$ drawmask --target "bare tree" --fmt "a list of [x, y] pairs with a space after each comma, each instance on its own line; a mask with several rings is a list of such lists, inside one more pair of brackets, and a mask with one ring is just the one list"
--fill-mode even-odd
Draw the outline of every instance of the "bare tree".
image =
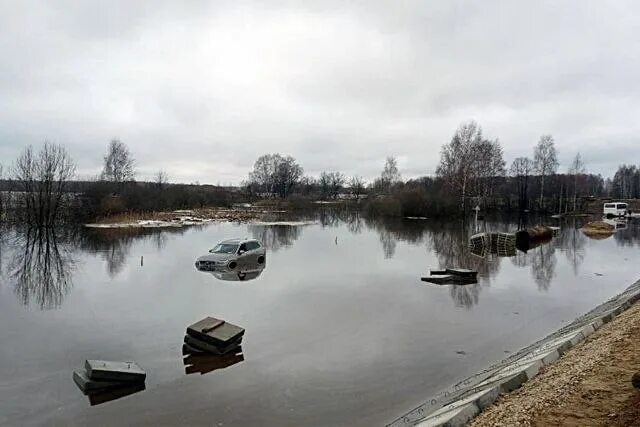
[[30, 225], [50, 227], [56, 224], [60, 217], [64, 204], [70, 199], [66, 193], [69, 180], [75, 175], [75, 165], [63, 146], [45, 142], [41, 150], [36, 154], [30, 145], [19, 156], [14, 167], [14, 174], [17, 184], [21, 191], [20, 195], [22, 208], [24, 209], [26, 222]]
[[380, 183], [384, 191], [386, 192], [390, 191], [391, 187], [395, 184], [401, 181], [401, 176], [398, 169], [397, 164], [397, 159], [393, 156], [389, 156], [386, 160], [385, 165], [381, 174], [380, 179]]
[[276, 194], [284, 198], [288, 197], [291, 191], [299, 182], [303, 174], [303, 169], [296, 161], [293, 157], [289, 156], [284, 157], [277, 153], [275, 154], [268, 154], [261, 156], [256, 160], [253, 170], [249, 175], [249, 182], [259, 187], [262, 192], [272, 195]]
[[135, 174], [134, 164], [135, 162], [126, 145], [117, 139], [113, 139], [109, 144], [106, 156], [104, 156], [104, 165], [101, 177], [102, 180], [118, 183], [121, 183], [134, 180]]
[[473, 176], [475, 184], [475, 195], [485, 204], [488, 197], [492, 196], [495, 188], [496, 177], [497, 178], [505, 175], [505, 162], [503, 156], [503, 150], [498, 140], [493, 141], [485, 139], [481, 139], [473, 145]]
[[573, 177], [574, 185], [573, 210], [575, 213], [576, 209], [577, 201], [578, 183], [578, 179], [579, 175], [583, 175], [585, 172], [585, 166], [583, 161], [579, 152], [578, 152], [572, 162], [569, 168], [569, 174]]
[[297, 185], [303, 174], [303, 168], [298, 164], [294, 158], [290, 156], [280, 157], [276, 167], [276, 171], [274, 179], [275, 188], [280, 197], [284, 198], [288, 197], [294, 187]]
[[519, 208], [521, 212], [527, 209], [528, 195], [528, 181], [533, 169], [533, 162], [528, 157], [518, 157], [513, 162], [510, 169], [510, 175], [517, 179], [518, 190]]
[[466, 209], [466, 200], [472, 185], [476, 167], [475, 163], [476, 157], [476, 153], [475, 148], [483, 141], [482, 131], [476, 122], [472, 121], [467, 123], [462, 124], [456, 131], [450, 142], [442, 147], [440, 161], [436, 171], [437, 175], [443, 179], [447, 186], [456, 191], [460, 201], [460, 206], [463, 213]]
[[155, 174], [154, 181], [156, 184], [160, 189], [164, 187], [168, 182], [168, 175], [165, 170], [160, 170]]
[[365, 182], [363, 178], [357, 175], [354, 175], [349, 181], [349, 186], [353, 195], [357, 198], [364, 192], [365, 186]]
[[338, 195], [344, 186], [346, 179], [344, 175], [340, 172], [332, 172], [330, 175], [331, 191], [333, 198], [337, 198]]
[[544, 203], [544, 186], [546, 177], [555, 173], [558, 167], [557, 154], [554, 143], [554, 138], [550, 135], [542, 135], [534, 151], [534, 167], [540, 178], [540, 208], [543, 209]]
[[346, 179], [342, 173], [338, 172], [327, 172], [323, 171], [320, 175], [318, 182], [322, 196], [326, 198], [330, 197], [335, 199], [340, 192], [344, 186]]

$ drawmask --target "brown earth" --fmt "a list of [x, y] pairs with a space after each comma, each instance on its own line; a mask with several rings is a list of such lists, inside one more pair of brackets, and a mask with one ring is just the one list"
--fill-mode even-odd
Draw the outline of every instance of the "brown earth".
[[631, 385], [631, 376], [640, 370], [640, 302], [588, 337], [585, 341], [569, 351], [558, 361], [547, 368], [535, 378], [520, 389], [499, 399], [470, 424], [475, 427], [507, 426], [640, 426], [640, 391]]

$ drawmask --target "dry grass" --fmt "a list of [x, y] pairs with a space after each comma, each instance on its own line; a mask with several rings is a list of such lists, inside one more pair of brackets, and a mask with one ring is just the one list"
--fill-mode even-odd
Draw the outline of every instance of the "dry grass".
[[589, 234], [593, 235], [600, 234], [607, 234], [607, 235], [615, 233], [615, 228], [613, 225], [603, 222], [589, 222], [584, 226], [582, 230], [584, 234], [589, 235]]

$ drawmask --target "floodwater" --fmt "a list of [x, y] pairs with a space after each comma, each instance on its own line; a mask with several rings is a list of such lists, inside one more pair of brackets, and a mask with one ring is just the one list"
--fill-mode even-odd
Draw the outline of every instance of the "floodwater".
[[[284, 426], [385, 425], [448, 386], [553, 331], [627, 287], [639, 277], [637, 252], [640, 245], [640, 223], [625, 222], [614, 236], [601, 240], [589, 239], [578, 228], [581, 224], [550, 219], [541, 222], [562, 227], [553, 241], [510, 257], [470, 254], [467, 238], [477, 230], [514, 231], [519, 227], [516, 221], [499, 220], [467, 224], [426, 220], [368, 221], [353, 213], [323, 213], [308, 225], [258, 225], [223, 223], [174, 230], [112, 231], [67, 230], [34, 232], [4, 230], [0, 252], [0, 425], [142, 425]], [[186, 326], [206, 316], [219, 317], [246, 328], [241, 357], [212, 369], [184, 365], [182, 343]], [[147, 372], [146, 388], [109, 401], [87, 399], [72, 381], [72, 370], [82, 367], [85, 359], [134, 360]], [[193, 261], [220, 240], [233, 237], [257, 237], [267, 246], [266, 268], [241, 277], [197, 271]], [[478, 269], [479, 283], [465, 286], [440, 286], [419, 281], [432, 268], [451, 266]]]

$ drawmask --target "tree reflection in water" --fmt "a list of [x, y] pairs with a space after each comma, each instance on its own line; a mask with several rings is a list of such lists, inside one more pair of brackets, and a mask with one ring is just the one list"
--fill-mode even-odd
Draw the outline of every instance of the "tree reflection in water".
[[[640, 246], [640, 220], [636, 219], [626, 219], [621, 221], [617, 221], [619, 229], [614, 235], [614, 238], [618, 246], [629, 247]], [[625, 227], [623, 229], [621, 225]]]
[[106, 264], [109, 277], [114, 278], [122, 271], [127, 262], [132, 245], [137, 241], [146, 239], [150, 239], [155, 245], [158, 251], [163, 250], [168, 240], [170, 235], [184, 234], [185, 228], [176, 228], [172, 227], [163, 229], [141, 228], [90, 229], [81, 234], [80, 247], [89, 253], [98, 254], [102, 257]]
[[453, 300], [456, 307], [470, 309], [479, 302], [479, 295], [481, 290], [481, 286], [478, 282], [474, 284], [466, 285], [450, 285], [450, 295]]
[[424, 236], [426, 231], [426, 227], [423, 221], [376, 218], [367, 218], [365, 222], [368, 227], [377, 231], [382, 246], [385, 259], [393, 258], [395, 254], [397, 243], [399, 241], [415, 244], [421, 244], [424, 240]]
[[533, 278], [539, 289], [545, 291], [549, 289], [552, 280], [555, 276], [555, 270], [557, 262], [555, 254], [555, 248], [553, 243], [545, 243], [532, 250], [533, 254], [531, 261], [532, 273]]
[[275, 252], [282, 248], [292, 246], [295, 241], [299, 238], [302, 231], [303, 226], [283, 225], [257, 225], [248, 225], [248, 229], [254, 238], [262, 242], [263, 246], [270, 250]]
[[14, 282], [15, 293], [22, 304], [27, 305], [34, 302], [41, 309], [54, 309], [59, 307], [72, 286], [72, 272], [75, 267], [75, 261], [69, 248], [74, 237], [73, 232], [69, 233], [51, 228], [30, 228], [26, 231], [17, 233], [14, 238], [15, 249], [11, 263], [9, 276]]
[[[460, 267], [467, 268], [478, 271], [478, 276], [481, 283], [488, 284], [491, 280], [499, 271], [502, 258], [498, 257], [494, 257], [487, 259], [473, 255], [469, 246], [469, 240], [472, 234], [472, 230], [463, 221], [450, 221], [436, 224], [433, 224], [433, 228], [429, 234], [428, 246], [434, 253], [438, 260], [438, 268], [455, 267]], [[484, 227], [487, 232], [493, 232], [499, 230], [498, 224], [486, 222]]]
[[574, 274], [577, 275], [580, 267], [584, 261], [586, 253], [585, 252], [586, 238], [582, 232], [579, 229], [574, 221], [570, 227], [562, 229], [554, 239], [553, 244], [565, 252], [566, 257], [572, 267]]

